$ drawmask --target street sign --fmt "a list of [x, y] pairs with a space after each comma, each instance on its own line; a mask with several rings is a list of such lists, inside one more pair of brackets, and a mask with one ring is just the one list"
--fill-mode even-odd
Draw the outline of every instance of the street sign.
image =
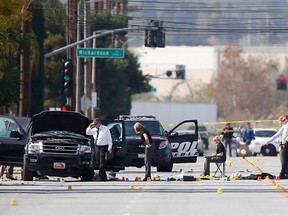
[[77, 49], [76, 53], [77, 57], [88, 58], [86, 57], [103, 58], [124, 58], [124, 49], [118, 48], [77, 48]]
[[81, 110], [85, 112], [91, 107], [92, 103], [92, 102], [89, 98], [84, 95], [81, 97]]

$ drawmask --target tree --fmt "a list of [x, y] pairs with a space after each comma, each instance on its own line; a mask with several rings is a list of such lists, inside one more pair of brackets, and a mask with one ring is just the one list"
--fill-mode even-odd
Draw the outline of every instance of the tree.
[[[45, 31], [46, 35], [44, 43], [44, 48], [46, 53], [50, 52], [66, 45], [65, 34], [65, 25], [67, 20], [65, 8], [59, 0], [51, 0], [48, 4], [44, 4], [45, 26]], [[50, 107], [61, 107], [63, 104], [61, 92], [62, 86], [62, 78], [61, 69], [63, 61], [66, 57], [66, 50], [60, 54], [54, 56], [45, 60], [45, 77], [44, 100], [44, 106], [46, 110]], [[50, 6], [53, 5], [53, 7]]]
[[21, 30], [20, 25], [31, 17], [31, 13], [27, 10], [30, 4], [30, 0], [1, 0], [0, 3], [0, 93], [0, 106], [8, 106], [14, 103], [18, 103], [19, 98], [20, 73], [18, 64], [19, 60], [18, 54], [22, 44], [21, 37]]
[[31, 95], [31, 114], [39, 113], [43, 110], [44, 94], [44, 46], [45, 32], [44, 17], [42, 4], [38, 0], [34, 0], [31, 5], [31, 10], [33, 15], [32, 20], [32, 30], [33, 32], [31, 36], [32, 40], [31, 41]]
[[126, 58], [119, 60], [120, 59], [115, 59], [109, 62], [109, 64], [104, 64], [100, 71], [101, 75], [100, 88], [101, 89], [100, 96], [100, 107], [102, 116], [106, 118], [114, 118], [121, 114], [130, 114], [131, 106], [131, 98], [133, 94], [135, 94], [149, 91], [151, 87], [149, 84], [149, 76], [143, 76], [141, 70], [139, 70], [140, 64], [139, 66], [138, 58], [136, 57], [130, 52], [127, 49], [125, 52]]
[[221, 112], [222, 116], [228, 119], [255, 119], [266, 118], [273, 112], [273, 91], [274, 85], [270, 84], [275, 82], [274, 80], [274, 76], [272, 71], [267, 63], [268, 62], [266, 58], [262, 56], [251, 56], [244, 58], [241, 47], [236, 45], [231, 45], [225, 49], [219, 65], [217, 73], [212, 80], [213, 87], [212, 92]]

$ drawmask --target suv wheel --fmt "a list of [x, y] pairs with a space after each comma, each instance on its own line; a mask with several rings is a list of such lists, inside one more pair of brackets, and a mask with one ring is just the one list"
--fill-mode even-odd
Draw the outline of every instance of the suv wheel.
[[22, 175], [23, 175], [22, 177], [23, 181], [33, 181], [33, 174], [32, 172], [28, 170], [27, 162], [25, 158], [24, 159], [23, 164], [23, 168]]
[[157, 172], [171, 172], [173, 168], [173, 164], [172, 155], [170, 161], [168, 164], [162, 165], [157, 166]]
[[92, 169], [88, 170], [82, 175], [81, 181], [93, 181], [94, 177], [94, 170]]

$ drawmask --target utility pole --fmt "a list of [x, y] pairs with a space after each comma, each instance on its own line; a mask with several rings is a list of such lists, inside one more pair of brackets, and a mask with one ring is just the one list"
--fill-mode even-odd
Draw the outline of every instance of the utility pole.
[[[69, 43], [69, 40], [72, 44], [73, 43], [77, 42], [77, 17], [78, 9], [77, 11], [78, 5], [77, 0], [68, 0], [68, 13], [69, 21], [68, 21], [70, 25], [67, 25], [70, 27], [68, 32], [71, 33], [68, 35], [68, 39], [67, 43]], [[76, 52], [76, 48], [75, 46], [70, 48], [72, 49], [68, 51], [67, 56], [69, 58], [71, 58], [73, 67], [73, 81], [72, 86], [73, 86], [72, 90], [72, 94], [71, 98], [69, 102], [72, 109], [73, 110], [75, 110], [76, 99], [76, 82], [77, 76], [76, 69], [77, 61]]]
[[[86, 92], [86, 97], [90, 99], [91, 101], [91, 86], [92, 74], [91, 76], [92, 63], [91, 58], [87, 58], [85, 59], [86, 65], [85, 63], [86, 73], [86, 89], [85, 94]], [[86, 38], [87, 35], [91, 35], [91, 25], [90, 8], [90, 4], [89, 0], [85, 0], [85, 24], [84, 22], [85, 29], [85, 33], [84, 37]], [[91, 47], [91, 40], [89, 40], [85, 42], [84, 47], [89, 48]], [[87, 115], [85, 116], [91, 117], [91, 110], [87, 110], [85, 114]]]
[[20, 95], [19, 100], [20, 98], [19, 107], [19, 116], [29, 116], [30, 114], [30, 110], [31, 102], [30, 104], [31, 94], [31, 86], [30, 79], [31, 81], [30, 70], [30, 50], [31, 44], [30, 39], [27, 39], [27, 35], [30, 36], [31, 30], [31, 21], [29, 20], [22, 24], [24, 43], [24, 47], [20, 55]]

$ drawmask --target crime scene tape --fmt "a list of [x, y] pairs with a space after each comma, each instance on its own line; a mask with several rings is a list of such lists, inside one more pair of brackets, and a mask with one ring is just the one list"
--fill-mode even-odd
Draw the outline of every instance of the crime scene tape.
[[[278, 119], [274, 120], [243, 120], [227, 121], [211, 122], [199, 122], [198, 125], [217, 125], [230, 123], [232, 124], [247, 123], [247, 122], [254, 123], [263, 123], [268, 122], [266, 123], [273, 122], [278, 122]], [[173, 127], [171, 126], [175, 126], [178, 124], [170, 123], [168, 124], [163, 124], [163, 126], [168, 126]], [[182, 125], [190, 126], [188, 125], [193, 125], [193, 123], [186, 123]]]

